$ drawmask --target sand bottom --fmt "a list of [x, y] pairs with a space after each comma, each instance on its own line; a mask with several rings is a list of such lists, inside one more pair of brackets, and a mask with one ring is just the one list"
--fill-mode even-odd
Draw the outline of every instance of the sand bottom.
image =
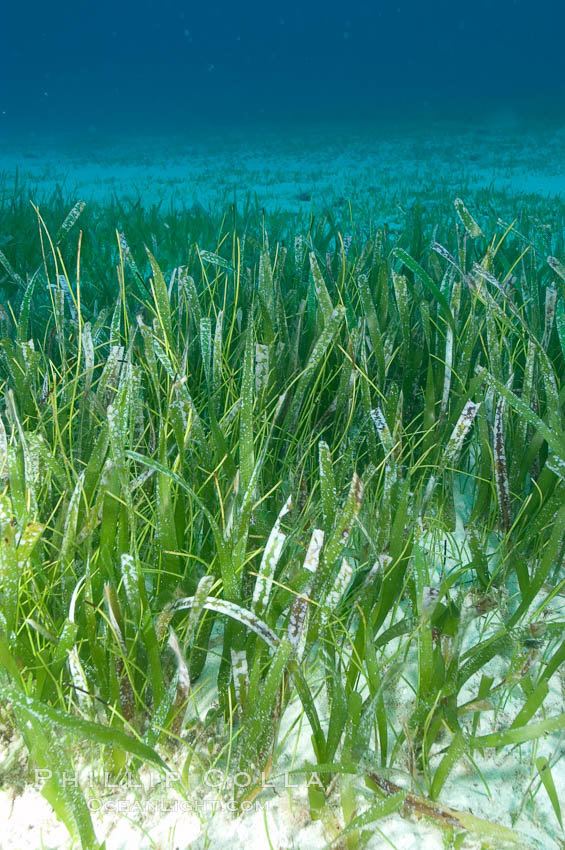
[[518, 196], [534, 195], [559, 200], [565, 196], [565, 127], [490, 121], [482, 123], [356, 124], [323, 123], [230, 127], [156, 135], [116, 135], [94, 126], [83, 136], [65, 134], [47, 139], [32, 133], [0, 139], [0, 190], [5, 199], [13, 195], [15, 187], [36, 202], [46, 203], [54, 191], [60, 191], [71, 200], [106, 202], [115, 197], [151, 205], [190, 207], [197, 204], [207, 209], [250, 198], [271, 213], [279, 211], [302, 213], [330, 205], [343, 215], [385, 217], [392, 225], [401, 205], [417, 198], [431, 203], [449, 195], [471, 198], [479, 192], [487, 193], [502, 206]]

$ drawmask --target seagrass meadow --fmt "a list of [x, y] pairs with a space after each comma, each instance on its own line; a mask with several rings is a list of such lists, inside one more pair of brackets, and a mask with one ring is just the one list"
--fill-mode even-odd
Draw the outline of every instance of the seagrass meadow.
[[[129, 802], [130, 845], [156, 848], [221, 846], [213, 821], [251, 823], [253, 847], [564, 848], [565, 646], [565, 207], [562, 202], [478, 190], [465, 198], [438, 184], [432, 203], [425, 205], [406, 194], [395, 207], [395, 228], [351, 205], [298, 213], [266, 211], [250, 198], [211, 212], [196, 206], [183, 211], [115, 202], [72, 203], [59, 191], [36, 206], [21, 192], [2, 195], [0, 206], [0, 729], [0, 786], [14, 805], [43, 795], [62, 827], [35, 838], [37, 847], [119, 848], [118, 821], [104, 821], [105, 802]], [[168, 800], [182, 802], [163, 835], [145, 804], [164, 789]], [[213, 793], [216, 814], [202, 805]]]

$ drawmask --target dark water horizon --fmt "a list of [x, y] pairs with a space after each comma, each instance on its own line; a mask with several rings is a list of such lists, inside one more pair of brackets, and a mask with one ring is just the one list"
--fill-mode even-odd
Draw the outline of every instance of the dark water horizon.
[[495, 123], [512, 131], [539, 122], [565, 123], [565, 54], [562, 43], [565, 20], [565, 5], [557, 0], [540, 0], [534, 6], [524, 0], [482, 0], [466, 5], [440, 0], [433, 2], [320, 2], [269, 4], [253, 1], [205, 3], [147, 0], [117, 4], [102, 0], [96, 3], [56, 0], [50, 5], [33, 0], [25, 4], [4, 4], [0, 33], [0, 133], [2, 137], [123, 133], [150, 134], [207, 128], [252, 128], [258, 124], [308, 123], [465, 121], [470, 124]]

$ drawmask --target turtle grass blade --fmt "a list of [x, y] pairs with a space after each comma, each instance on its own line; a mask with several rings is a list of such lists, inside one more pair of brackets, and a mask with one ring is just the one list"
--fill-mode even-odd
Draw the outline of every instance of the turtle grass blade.
[[[208, 597], [202, 605], [202, 607], [230, 617], [253, 631], [263, 639], [270, 647], [275, 648], [279, 645], [279, 640], [274, 632], [259, 618], [253, 613], [234, 603], [218, 598]], [[191, 608], [195, 601], [195, 597], [187, 597], [176, 601], [170, 606], [169, 611], [173, 612], [187, 608]]]
[[326, 747], [326, 743], [314, 697], [313, 697], [308, 683], [300, 669], [300, 667], [296, 660], [290, 658], [288, 664], [288, 669], [293, 678], [296, 689], [312, 731], [312, 743], [315, 755], [319, 763], [324, 761]]
[[395, 248], [393, 252], [395, 257], [398, 259], [418, 277], [434, 297], [443, 310], [443, 314], [455, 333], [458, 333], [448, 299], [429, 275], [416, 260], [411, 257], [406, 251], [400, 248]]
[[174, 349], [174, 341], [170, 301], [167, 286], [162, 272], [155, 258], [150, 251], [146, 249], [151, 266], [153, 275], [153, 292], [158, 319], [160, 325], [163, 331], [164, 338], [168, 346]]
[[525, 418], [527, 422], [535, 428], [539, 432], [556, 455], [561, 459], [565, 459], [565, 432], [562, 430], [555, 432], [525, 403], [501, 382], [485, 370], [483, 370], [484, 377], [488, 384], [492, 386], [505, 400], [509, 406], [513, 408]]
[[273, 277], [273, 273], [268, 250], [266, 249], [261, 251], [259, 262], [259, 273], [258, 292], [262, 307], [266, 312], [265, 342], [269, 344], [272, 340], [273, 330], [276, 326], [275, 307], [275, 290]]
[[162, 463], [152, 458], [149, 458], [135, 451], [127, 450], [125, 456], [142, 464], [169, 477], [179, 486], [190, 494], [206, 517], [212, 530], [218, 551], [218, 555], [222, 564], [226, 563], [229, 559], [229, 554], [225, 545], [222, 533], [216, 520], [204, 503], [196, 494], [191, 486], [181, 477]]
[[294, 649], [289, 639], [283, 638], [278, 645], [270, 662], [268, 672], [262, 684], [260, 695], [255, 705], [249, 705], [251, 711], [244, 719], [243, 739], [240, 752], [240, 763], [246, 768], [250, 763], [257, 769], [263, 768], [267, 757], [267, 752], [272, 743], [272, 739], [275, 734], [274, 723], [277, 719], [272, 717], [284, 672]]
[[95, 850], [99, 848], [89, 809], [83, 793], [79, 787], [65, 780], [72, 775], [72, 764], [59, 743], [55, 741], [52, 724], [45, 721], [45, 704], [27, 698], [14, 688], [4, 687], [4, 694], [11, 703], [17, 723], [35, 766], [36, 774], [42, 781], [41, 793], [50, 804], [73, 838], [78, 836], [83, 850]]
[[61, 225], [54, 238], [55, 245], [59, 245], [68, 233], [74, 226], [83, 212], [86, 206], [85, 201], [78, 201], [73, 206], [66, 216]]
[[457, 732], [454, 736], [442, 760], [436, 769], [434, 774], [430, 791], [432, 799], [437, 799], [452, 769], [464, 754], [466, 749], [466, 744], [462, 732]]
[[454, 204], [457, 214], [459, 217], [469, 236], [474, 239], [484, 236], [483, 232], [463, 202], [461, 198], [456, 198]]
[[315, 596], [317, 592], [323, 590], [325, 584], [331, 579], [333, 567], [348, 540], [360, 510], [364, 489], [363, 484], [356, 472], [354, 472], [348, 495], [344, 505], [338, 517], [333, 532], [329, 535], [323, 554], [321, 568], [317, 573], [313, 592]]
[[337, 510], [337, 500], [335, 478], [328, 444], [324, 441], [320, 441], [318, 446], [319, 452], [319, 474], [322, 505], [324, 521], [324, 530], [327, 534], [333, 527]]
[[199, 255], [201, 260], [228, 271], [234, 271], [233, 267], [230, 262], [214, 252], [199, 249]]
[[32, 718], [47, 729], [61, 728], [77, 734], [78, 736], [105, 746], [117, 747], [167, 772], [168, 767], [158, 754], [139, 739], [135, 738], [116, 728], [101, 725], [74, 715], [67, 714], [36, 699], [26, 696], [13, 686], [4, 686], [4, 692], [7, 699], [15, 708], [20, 709], [28, 716]]
[[20, 309], [18, 321], [18, 327], [17, 331], [19, 340], [23, 342], [27, 341], [28, 337], [28, 325], [31, 301], [35, 287], [37, 277], [35, 274], [30, 280], [25, 290]]
[[379, 381], [380, 383], [384, 381], [386, 370], [385, 357], [382, 336], [378, 320], [375, 306], [369, 285], [368, 279], [366, 275], [362, 274], [358, 276], [358, 286], [366, 322], [370, 339], [376, 359]]
[[493, 842], [492, 846], [499, 848], [507, 843], [523, 846], [522, 838], [514, 831], [504, 826], [478, 818], [471, 814], [444, 806], [412, 793], [406, 791], [394, 783], [374, 773], [369, 773], [366, 777], [368, 785], [387, 797], [400, 793], [404, 793], [403, 811], [409, 814], [428, 817], [441, 827], [451, 830], [454, 828], [463, 829], [485, 837], [489, 842]]
[[556, 309], [555, 320], [556, 328], [563, 357], [565, 360], [565, 299], [562, 298], [558, 301]]
[[253, 390], [253, 363], [252, 359], [253, 337], [253, 329], [250, 324], [247, 332], [243, 368], [243, 374], [240, 393], [241, 401], [240, 424], [240, 440], [239, 453], [240, 463], [239, 467], [240, 473], [240, 483], [243, 494], [245, 494], [251, 480], [255, 463], [254, 450]]
[[306, 364], [299, 378], [292, 403], [288, 412], [285, 427], [291, 432], [295, 427], [309, 381], [327, 353], [328, 349], [332, 344], [339, 330], [345, 314], [345, 307], [339, 306], [334, 309], [328, 319], [326, 325], [316, 341]]
[[507, 623], [508, 629], [515, 625], [526, 612], [543, 586], [554, 565], [562, 544], [565, 533], [565, 503], [555, 516], [551, 535], [543, 553], [541, 560], [529, 585], [523, 593], [521, 602], [517, 609]]
[[269, 535], [262, 557], [253, 594], [253, 609], [257, 615], [262, 615], [268, 606], [275, 570], [281, 555], [286, 536], [280, 529], [282, 518], [292, 509], [292, 497], [289, 496], [282, 508]]
[[561, 829], [563, 829], [563, 821], [560, 802], [551, 770], [548, 760], [544, 757], [538, 757], [536, 760], [536, 766], [541, 780], [548, 795]]
[[204, 607], [206, 601], [212, 589], [214, 582], [214, 578], [210, 575], [206, 575], [201, 578], [198, 584], [194, 597], [194, 601], [185, 630], [185, 635], [184, 640], [185, 646], [192, 642], [196, 632]]
[[508, 746], [512, 746], [540, 738], [545, 735], [565, 730], [565, 713], [560, 714], [543, 720], [518, 727], [511, 727], [507, 729], [477, 737], [473, 736], [468, 739], [469, 746], [473, 749], [483, 749], [489, 747], [499, 748]]
[[4, 253], [0, 250], [0, 264], [4, 269], [9, 279], [11, 279], [17, 284], [20, 289], [25, 290], [26, 286], [24, 281], [21, 277], [13, 268]]
[[324, 319], [327, 323], [331, 319], [333, 308], [333, 304], [320, 269], [314, 252], [310, 252], [310, 264], [314, 286], [315, 293], [320, 305]]
[[407, 791], [399, 791], [389, 796], [384, 797], [376, 803], [374, 803], [365, 811], [358, 815], [341, 830], [340, 835], [351, 835], [352, 833], [360, 831], [369, 826], [378, 820], [389, 816], [400, 810], [405, 803]]

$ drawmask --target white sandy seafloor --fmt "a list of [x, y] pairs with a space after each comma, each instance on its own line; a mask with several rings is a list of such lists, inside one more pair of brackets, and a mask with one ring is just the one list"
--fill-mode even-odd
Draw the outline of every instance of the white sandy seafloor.
[[565, 198], [565, 126], [523, 126], [506, 114], [473, 124], [434, 122], [412, 125], [315, 123], [284, 126], [230, 127], [156, 135], [115, 135], [93, 125], [83, 134], [45, 138], [29, 132], [16, 138], [0, 135], [0, 193], [8, 198], [16, 182], [34, 202], [46, 201], [56, 188], [71, 200], [107, 201], [113, 197], [152, 205], [213, 208], [249, 197], [268, 211], [307, 212], [332, 203], [336, 211], [358, 214], [369, 208], [390, 218], [396, 209], [416, 197], [434, 202], [444, 193], [468, 198], [482, 188], [495, 192], [556, 198]]
[[[32, 201], [45, 201], [58, 186], [69, 200], [106, 201], [115, 196], [152, 204], [211, 207], [250, 195], [268, 210], [305, 212], [331, 200], [342, 212], [351, 201], [353, 214], [368, 205], [393, 218], [395, 206], [415, 196], [437, 198], [439, 185], [452, 197], [472, 198], [474, 191], [490, 188], [513, 195], [533, 194], [560, 200], [565, 196], [565, 128], [518, 130], [511, 121], [486, 123], [483, 127], [437, 125], [424, 128], [297, 128], [291, 133], [265, 129], [252, 133], [177, 134], [168, 137], [112, 138], [93, 126], [85, 138], [47, 141], [29, 134], [16, 142], [0, 138], [0, 188], [6, 198], [17, 184]], [[295, 705], [285, 715], [282, 734], [289, 730], [273, 772], [278, 776], [276, 792], [265, 788], [253, 810], [235, 820], [222, 800], [210, 811], [215, 794], [193, 777], [184, 795], [161, 784], [155, 772], [146, 771], [148, 790], [87, 786], [87, 796], [96, 800], [92, 817], [97, 834], [109, 850], [182, 850], [211, 848], [257, 850], [320, 850], [335, 841], [341, 822], [338, 790], [329, 801], [327, 819], [311, 821], [305, 784], [290, 776], [285, 786], [286, 772], [313, 760], [308, 724]], [[450, 775], [439, 798], [442, 804], [515, 829], [523, 837], [524, 847], [559, 849], [565, 840], [547, 795], [532, 767], [532, 746], [550, 761], [559, 799], [565, 802], [565, 742], [562, 735], [549, 735], [532, 744], [474, 756], [474, 766], [464, 759]], [[17, 781], [26, 775], [25, 754], [18, 739], [0, 746], [0, 850], [71, 850], [66, 828], [56, 819], [37, 785]], [[396, 814], [376, 822], [364, 836], [367, 849], [442, 850], [450, 845], [440, 827], [428, 820]], [[386, 694], [393, 728], [400, 728], [413, 699], [416, 659], [410, 655], [397, 686]], [[482, 711], [478, 735], [509, 727], [525, 699], [517, 686], [501, 711]], [[565, 676], [560, 670], [549, 681], [550, 692], [535, 720], [565, 712]], [[489, 674], [498, 682], [508, 670], [508, 659], [495, 658], [467, 684], [461, 702], [475, 696], [481, 674]], [[497, 611], [472, 619], [464, 639], [468, 647], [498, 626]], [[204, 717], [214, 687], [213, 667], [201, 677], [207, 679], [187, 718]], [[557, 596], [545, 609], [545, 620], [563, 619], [563, 599]], [[410, 787], [407, 760], [391, 778], [406, 789]], [[375, 798], [358, 780], [360, 811]], [[480, 850], [481, 839], [469, 833], [461, 846], [465, 850]], [[457, 542], [462, 553], [454, 561], [465, 555], [460, 532]], [[78, 761], [77, 768], [86, 777], [86, 767]]]

